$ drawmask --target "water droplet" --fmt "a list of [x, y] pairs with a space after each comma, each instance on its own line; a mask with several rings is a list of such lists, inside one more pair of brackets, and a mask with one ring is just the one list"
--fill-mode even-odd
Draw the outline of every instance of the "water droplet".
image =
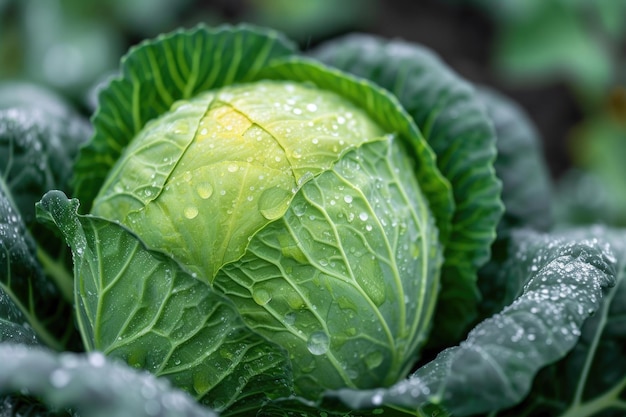
[[367, 366], [370, 370], [374, 369], [381, 365], [383, 361], [383, 354], [379, 351], [375, 351], [370, 353], [365, 357], [365, 362]]
[[311, 112], [313, 112], [317, 111], [318, 108], [316, 104], [312, 103], [310, 103], [306, 105], [306, 109]]
[[239, 167], [236, 163], [232, 163], [228, 165], [227, 170], [232, 173], [237, 172], [239, 168]]
[[189, 219], [193, 219], [197, 216], [199, 212], [197, 208], [192, 206], [190, 206], [185, 208], [183, 213], [186, 218]]
[[311, 334], [307, 341], [307, 347], [310, 352], [314, 355], [321, 355], [325, 354], [328, 350], [330, 342], [328, 335], [322, 331], [316, 331]]
[[262, 306], [267, 304], [272, 298], [271, 294], [265, 289], [259, 289], [257, 290], [253, 290], [253, 294], [252, 295], [253, 299], [257, 304]]
[[209, 373], [202, 371], [194, 373], [192, 378], [193, 380], [193, 387], [197, 394], [203, 395], [207, 393], [212, 387], [212, 385], [209, 379]]
[[305, 213], [307, 206], [305, 202], [303, 201], [299, 201], [293, 205], [293, 211], [296, 216], [300, 217]]
[[50, 377], [50, 381], [53, 386], [57, 388], [61, 388], [66, 386], [70, 382], [71, 378], [70, 374], [66, 371], [62, 369], [56, 369], [51, 373]]
[[361, 212], [359, 215], [360, 220], [365, 221], [367, 221], [369, 217], [367, 213], [365, 212]]
[[101, 367], [105, 365], [105, 355], [100, 352], [93, 352], [89, 354], [88, 358], [88, 362], [94, 367]]
[[186, 171], [183, 175], [183, 179], [188, 182], [191, 181], [192, 177], [192, 173], [190, 171]]
[[294, 324], [296, 320], [296, 313], [294, 312], [290, 312], [286, 314], [285, 313], [284, 320], [285, 325], [291, 326], [294, 325]]
[[213, 188], [211, 184], [207, 182], [203, 182], [203, 183], [198, 184], [196, 188], [196, 191], [200, 198], [205, 199], [206, 199], [210, 198], [213, 193]]
[[344, 202], [348, 204], [352, 203], [353, 199], [354, 198], [350, 195], [345, 195], [343, 199], [344, 199]]

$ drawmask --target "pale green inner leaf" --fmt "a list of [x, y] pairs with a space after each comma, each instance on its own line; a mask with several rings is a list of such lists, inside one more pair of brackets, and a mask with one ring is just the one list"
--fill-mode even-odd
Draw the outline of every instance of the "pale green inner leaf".
[[230, 87], [202, 94], [192, 100], [175, 104], [170, 112], [148, 125], [130, 145], [111, 173], [94, 204], [93, 213], [107, 218], [119, 220], [138, 233], [150, 247], [168, 250], [197, 276], [210, 281], [222, 266], [239, 258], [253, 235], [268, 223], [283, 216], [297, 189], [305, 182], [331, 167], [345, 151], [382, 135], [380, 128], [370, 120], [364, 112], [335, 94], [301, 84], [269, 81]]

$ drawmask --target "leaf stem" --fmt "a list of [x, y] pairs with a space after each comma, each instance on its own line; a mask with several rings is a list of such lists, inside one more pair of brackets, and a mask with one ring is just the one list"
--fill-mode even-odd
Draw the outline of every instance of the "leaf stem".
[[8, 296], [22, 313], [26, 319], [28, 324], [33, 330], [37, 336], [37, 338], [47, 346], [58, 351], [63, 351], [63, 346], [45, 327], [33, 311], [25, 306], [12, 290], [11, 288], [0, 282], [0, 287]]
[[44, 269], [47, 275], [52, 278], [65, 300], [71, 303], [73, 302], [73, 276], [67, 270], [61, 261], [53, 259], [49, 254], [39, 247], [37, 247], [37, 257]]
[[626, 387], [626, 376], [610, 390], [588, 402], [580, 404], [574, 404], [559, 417], [585, 417], [592, 416], [601, 411], [608, 410], [612, 408], [617, 409], [626, 410], [626, 402], [619, 399], [621, 393]]
[[617, 287], [616, 285], [604, 299], [601, 306], [601, 315], [599, 318], [595, 333], [589, 348], [583, 368], [580, 375], [575, 394], [573, 399], [571, 408], [575, 408], [582, 403], [583, 392], [586, 386], [593, 361], [594, 361], [598, 347], [608, 319], [608, 310]]

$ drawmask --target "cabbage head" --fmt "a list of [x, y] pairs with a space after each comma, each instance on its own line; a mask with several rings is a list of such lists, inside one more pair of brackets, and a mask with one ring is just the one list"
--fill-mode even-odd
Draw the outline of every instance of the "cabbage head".
[[[287, 351], [293, 364], [297, 386], [303, 394], [325, 388], [386, 386], [408, 371], [414, 352], [423, 343], [433, 311], [441, 252], [433, 219], [406, 152], [399, 140], [372, 120], [364, 110], [335, 93], [306, 84], [283, 81], [260, 81], [214, 89], [174, 103], [170, 110], [147, 124], [133, 139], [113, 168], [93, 204], [92, 213], [124, 224], [152, 248], [166, 252], [200, 280], [206, 282], [233, 301], [248, 326]], [[406, 302], [417, 294], [429, 295], [418, 303]]]

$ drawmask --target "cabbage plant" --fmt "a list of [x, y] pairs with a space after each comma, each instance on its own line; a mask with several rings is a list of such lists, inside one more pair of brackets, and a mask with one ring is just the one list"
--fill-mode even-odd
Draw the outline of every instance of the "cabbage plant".
[[[599, 310], [608, 321], [610, 303], [623, 298], [624, 233], [607, 229], [550, 231], [550, 186], [532, 130], [514, 106], [495, 93], [478, 90], [447, 68], [434, 54], [417, 45], [360, 35], [334, 40], [306, 54], [276, 31], [243, 25], [177, 31], [137, 45], [123, 58], [119, 75], [100, 91], [90, 135], [47, 120], [79, 119], [79, 115], [47, 115], [27, 132], [22, 121], [38, 103], [25, 103], [0, 112], [0, 145], [4, 146], [1, 217], [3, 245], [0, 296], [0, 389], [6, 409], [21, 411], [29, 394], [58, 409], [72, 408], [85, 415], [472, 415], [510, 409], [526, 398], [540, 369], [563, 360], [584, 333], [587, 317]], [[45, 157], [26, 174], [14, 167], [20, 157], [25, 165], [60, 148], [72, 162], [71, 177], [41, 182], [51, 163]], [[587, 375], [596, 350], [589, 349], [578, 386], [557, 410], [571, 416], [586, 400]], [[598, 409], [619, 407], [625, 379], [613, 379]], [[55, 231], [71, 249], [73, 268], [58, 241], [49, 231]], [[27, 189], [37, 197], [18, 205], [14, 197]], [[56, 305], [57, 315], [42, 314]], [[53, 137], [75, 138], [47, 143]]]

